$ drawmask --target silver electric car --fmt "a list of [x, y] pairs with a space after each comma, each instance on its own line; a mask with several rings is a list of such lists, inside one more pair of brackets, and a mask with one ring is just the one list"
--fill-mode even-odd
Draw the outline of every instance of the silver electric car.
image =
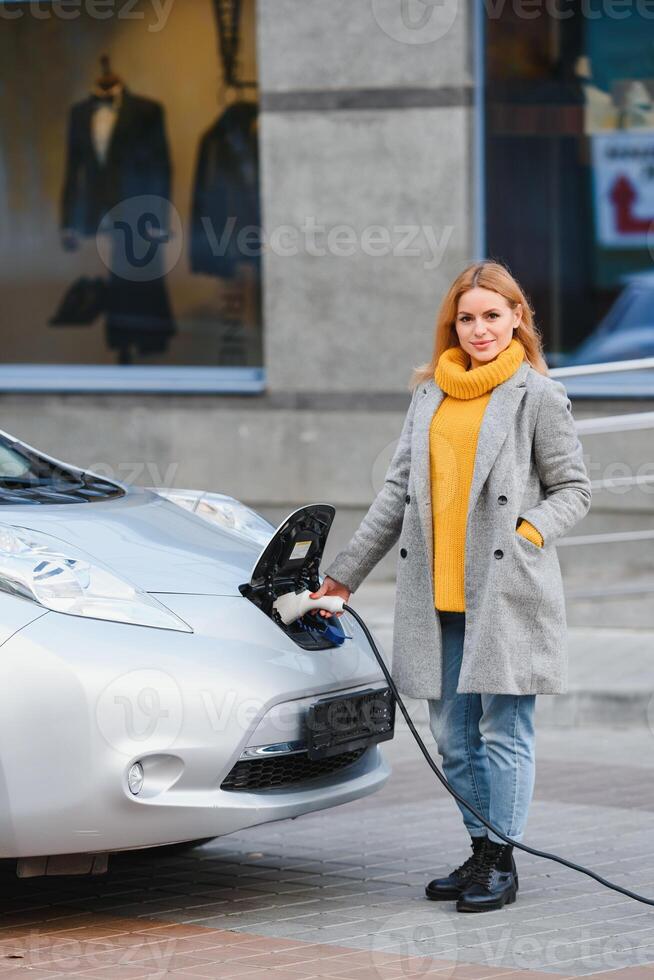
[[285, 626], [272, 603], [284, 592], [319, 588], [319, 563], [335, 510], [328, 504], [313, 504], [293, 512], [276, 528], [239, 501], [221, 494], [130, 486], [72, 467], [0, 431], [0, 858], [17, 859], [18, 874], [102, 872], [111, 852], [215, 837], [246, 827], [344, 803], [380, 789], [390, 774], [379, 743], [393, 736], [395, 703], [362, 629], [350, 615], [325, 618], [313, 613]]

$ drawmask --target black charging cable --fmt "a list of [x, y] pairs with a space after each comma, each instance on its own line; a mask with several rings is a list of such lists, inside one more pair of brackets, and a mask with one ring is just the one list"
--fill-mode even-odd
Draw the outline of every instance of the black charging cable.
[[491, 824], [477, 809], [454, 790], [436, 765], [414, 725], [383, 659], [366, 624], [353, 608], [344, 603], [342, 608], [353, 616], [364, 632], [388, 683], [413, 735], [429, 765], [449, 793], [472, 813], [489, 829], [507, 843], [536, 856], [554, 861], [587, 875], [606, 887], [647, 905], [654, 905], [654, 900], [648, 898], [605, 879], [592, 870], [554, 854], [536, 849], [508, 837]]

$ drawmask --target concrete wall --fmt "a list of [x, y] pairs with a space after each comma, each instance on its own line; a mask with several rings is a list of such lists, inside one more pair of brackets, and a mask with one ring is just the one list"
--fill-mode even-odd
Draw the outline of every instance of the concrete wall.
[[[335, 0], [309, 6], [302, 0], [259, 0], [259, 67], [263, 110], [260, 127], [265, 235], [268, 242], [284, 228], [294, 245], [286, 250], [271, 243], [264, 257], [265, 303], [265, 358], [271, 391], [404, 391], [412, 367], [429, 359], [434, 321], [441, 294], [471, 256], [472, 170], [473, 151], [470, 22], [468, 7], [462, 4], [448, 29], [451, 4], [430, 6], [438, 38], [426, 44], [429, 33], [406, 29], [399, 20], [400, 6], [393, 0], [370, 3]], [[303, 229], [309, 224], [319, 227], [314, 246]]]

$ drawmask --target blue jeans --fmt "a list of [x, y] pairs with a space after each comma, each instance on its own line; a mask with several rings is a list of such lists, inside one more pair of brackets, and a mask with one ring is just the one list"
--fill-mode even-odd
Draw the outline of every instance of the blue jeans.
[[[440, 618], [443, 642], [443, 686], [441, 699], [428, 699], [430, 727], [443, 761], [443, 771], [450, 785], [503, 833], [518, 841], [522, 841], [535, 781], [535, 741], [534, 724], [535, 694], [456, 693], [462, 656], [465, 626], [465, 613], [434, 610]], [[499, 843], [505, 843], [464, 806], [456, 801], [470, 836], [486, 836]]]

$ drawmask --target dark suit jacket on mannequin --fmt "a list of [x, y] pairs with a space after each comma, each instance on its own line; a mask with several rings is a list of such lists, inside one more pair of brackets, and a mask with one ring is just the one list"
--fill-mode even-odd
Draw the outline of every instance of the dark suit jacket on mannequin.
[[[162, 231], [169, 232], [169, 205], [171, 190], [171, 167], [162, 106], [156, 101], [133, 94], [127, 86], [123, 86], [121, 102], [104, 161], [99, 160], [93, 140], [92, 119], [96, 103], [92, 95], [73, 105], [69, 116], [67, 157], [61, 205], [61, 226], [86, 237], [96, 235], [102, 216], [122, 202], [132, 201], [120, 211], [132, 228], [136, 224], [142, 207], [134, 198], [144, 197], [143, 213], [154, 214]], [[161, 353], [167, 349], [169, 339], [176, 331], [161, 264], [162, 248], [158, 249], [147, 279], [136, 281], [124, 274], [125, 265], [123, 233], [113, 227], [106, 232], [113, 237], [111, 268], [106, 289], [106, 340], [108, 347], [118, 350], [120, 362], [129, 363], [134, 345], [141, 354]]]
[[[67, 157], [61, 207], [61, 227], [75, 229], [80, 235], [91, 236], [95, 234], [102, 215], [121, 201], [141, 195], [157, 195], [169, 201], [171, 191], [171, 167], [162, 106], [156, 101], [132, 94], [128, 87], [124, 85], [119, 112], [110, 140], [105, 164], [98, 160], [92, 137], [92, 118], [95, 100], [91, 96], [73, 105], [69, 114]], [[163, 226], [167, 227], [167, 213], [161, 215]]]

